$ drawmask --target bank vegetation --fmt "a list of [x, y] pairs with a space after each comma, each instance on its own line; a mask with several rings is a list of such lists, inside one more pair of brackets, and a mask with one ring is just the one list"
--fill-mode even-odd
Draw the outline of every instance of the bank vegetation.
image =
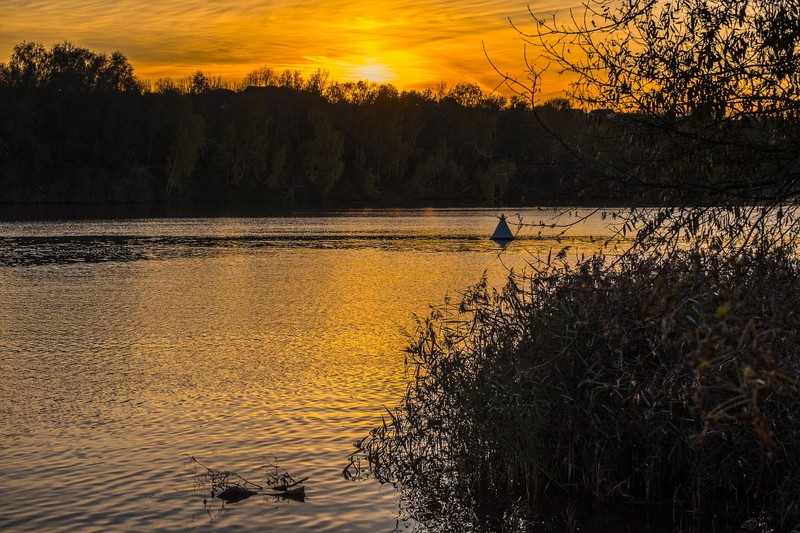
[[[530, 48], [577, 78], [569, 97], [585, 106], [605, 109], [607, 134], [595, 144], [546, 126], [571, 154], [607, 182], [657, 201], [650, 208], [624, 211], [621, 228], [633, 241], [626, 253], [575, 259], [565, 249], [531, 262], [528, 272], [512, 274], [504, 291], [495, 292], [483, 282], [467, 292], [460, 303], [443, 305], [422, 321], [408, 349], [409, 387], [398, 407], [388, 410], [384, 422], [357, 444], [347, 477], [370, 475], [398, 486], [408, 513], [432, 531], [604, 531], [600, 508], [611, 505], [616, 515], [627, 509], [629, 519], [660, 508], [659, 519], [639, 525], [653, 531], [796, 531], [800, 524], [800, 471], [795, 460], [800, 448], [800, 315], [797, 196], [800, 173], [800, 145], [797, 127], [800, 103], [800, 9], [795, 2], [756, 0], [589, 0], [569, 17], [533, 18], [529, 28], [517, 27]], [[508, 85], [535, 100], [541, 73], [532, 63], [528, 80], [507, 79]]]

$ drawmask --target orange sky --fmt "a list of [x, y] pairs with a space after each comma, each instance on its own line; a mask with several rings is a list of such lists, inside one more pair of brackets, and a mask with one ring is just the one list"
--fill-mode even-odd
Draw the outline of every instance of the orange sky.
[[[314, 0], [5, 0], [0, 25], [0, 57], [7, 58], [13, 46], [22, 41], [40, 42], [46, 46], [66, 40], [97, 52], [122, 51], [134, 65], [137, 76], [148, 79], [185, 76], [199, 69], [230, 81], [240, 81], [246, 73], [260, 66], [301, 71], [306, 74], [320, 68], [329, 70], [331, 79], [342, 81], [364, 79], [377, 82], [391, 82], [401, 88], [422, 88], [444, 83], [475, 82], [489, 90], [501, 81], [484, 56], [482, 40], [496, 65], [515, 76], [523, 73], [523, 44], [518, 34], [509, 26], [508, 18], [524, 25], [529, 22], [528, 3], [540, 14], [577, 6], [577, 0], [504, 0], [491, 2], [483, 0], [384, 0], [380, 1]], [[543, 90], [547, 94], [560, 88], [561, 82], [554, 80]]]

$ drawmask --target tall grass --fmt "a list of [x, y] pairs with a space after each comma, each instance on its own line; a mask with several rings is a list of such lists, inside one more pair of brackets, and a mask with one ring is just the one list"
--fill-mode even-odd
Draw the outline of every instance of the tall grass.
[[[796, 285], [800, 271], [798, 259], [788, 251], [740, 252], [731, 255], [698, 254], [689, 250], [659, 257], [631, 252], [611, 267], [600, 257], [571, 265], [561, 261], [524, 277], [512, 276], [502, 292], [490, 291], [485, 280], [469, 291], [459, 306], [444, 305], [422, 321], [408, 351], [409, 387], [398, 408], [388, 411], [384, 423], [357, 444], [347, 475], [371, 475], [399, 487], [407, 512], [436, 531], [524, 529], [540, 513], [566, 501], [593, 504], [608, 502], [663, 503], [674, 509], [722, 512], [742, 521], [765, 512], [774, 528], [790, 530], [800, 519], [800, 299]], [[569, 512], [564, 523], [574, 524], [575, 512]]]

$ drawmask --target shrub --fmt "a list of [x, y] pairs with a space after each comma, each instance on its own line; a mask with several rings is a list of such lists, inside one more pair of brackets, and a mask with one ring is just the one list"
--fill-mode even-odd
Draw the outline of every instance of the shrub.
[[687, 251], [659, 257], [631, 252], [612, 265], [600, 256], [571, 265], [563, 261], [522, 277], [513, 275], [501, 293], [490, 290], [485, 280], [469, 291], [458, 308], [447, 303], [422, 322], [408, 351], [409, 385], [401, 404], [357, 446], [346, 475], [371, 475], [398, 486], [407, 512], [432, 529], [447, 531], [470, 525], [476, 530], [504, 529], [521, 516], [530, 517], [556, 502], [578, 498], [588, 502], [670, 503], [675, 509], [726, 511], [742, 521], [748, 513], [766, 511], [784, 528], [800, 518], [800, 429], [798, 392], [800, 296], [794, 289], [800, 265], [790, 251], [774, 250], [767, 254], [739, 250], [735, 255], [710, 255]]

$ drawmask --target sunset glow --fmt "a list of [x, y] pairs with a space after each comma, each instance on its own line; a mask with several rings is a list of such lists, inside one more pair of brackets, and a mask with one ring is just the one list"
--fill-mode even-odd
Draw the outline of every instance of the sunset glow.
[[[348, 81], [363, 79], [393, 83], [401, 88], [426, 88], [445, 81], [449, 84], [468, 82], [480, 84], [484, 89], [492, 89], [501, 81], [484, 54], [483, 45], [497, 68], [516, 76], [523, 74], [523, 43], [508, 21], [524, 25], [530, 22], [526, 0], [460, 2], [399, 0], [375, 2], [351, 2], [275, 0], [169, 0], [155, 3], [138, 0], [40, 0], [32, 2], [14, 1], [4, 7], [0, 36], [0, 62], [5, 60], [14, 45], [23, 41], [40, 42], [46, 46], [65, 41], [99, 52], [122, 51], [133, 64], [139, 77], [153, 81], [162, 77], [182, 77], [199, 70], [232, 81], [239, 81], [249, 72], [263, 65], [277, 70], [301, 70], [305, 75], [318, 69], [329, 70], [331, 80]], [[577, 6], [571, 0], [548, 0], [531, 6], [540, 14]]]

